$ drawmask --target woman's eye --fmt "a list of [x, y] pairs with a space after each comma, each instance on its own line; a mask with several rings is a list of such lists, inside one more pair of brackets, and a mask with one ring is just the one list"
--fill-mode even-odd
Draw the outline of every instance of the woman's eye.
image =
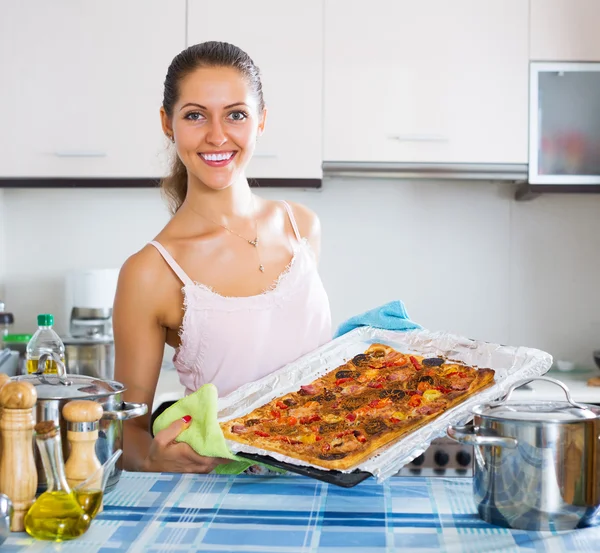
[[235, 111], [237, 112], [232, 112], [229, 116], [232, 120], [237, 121], [241, 121], [245, 120], [248, 116], [245, 112], [241, 111]]
[[197, 112], [191, 112], [187, 114], [186, 114], [184, 118], [188, 120], [195, 121], [200, 121], [203, 117], [201, 113]]

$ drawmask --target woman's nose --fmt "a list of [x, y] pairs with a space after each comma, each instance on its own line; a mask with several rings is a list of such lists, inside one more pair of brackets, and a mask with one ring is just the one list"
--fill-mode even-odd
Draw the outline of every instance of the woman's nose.
[[228, 140], [223, 130], [222, 124], [218, 121], [213, 121], [210, 125], [206, 138], [207, 142], [215, 146], [221, 146]]

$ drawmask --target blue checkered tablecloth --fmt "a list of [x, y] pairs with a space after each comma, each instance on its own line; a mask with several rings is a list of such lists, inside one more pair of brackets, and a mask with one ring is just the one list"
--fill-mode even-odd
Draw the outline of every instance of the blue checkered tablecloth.
[[236, 476], [124, 473], [116, 489], [106, 496], [104, 511], [95, 519], [87, 533], [76, 540], [59, 544], [35, 541], [24, 533], [12, 534], [0, 548], [2, 553], [56, 551], [93, 553], [156, 552], [316, 553], [447, 552], [474, 553], [487, 552], [522, 553], [599, 552], [600, 548], [600, 527], [558, 533], [517, 531], [491, 526], [477, 516], [469, 477], [456, 479], [395, 477], [381, 485], [370, 479], [351, 489], [344, 489], [304, 477], [287, 475], [269, 476], [243, 475]]

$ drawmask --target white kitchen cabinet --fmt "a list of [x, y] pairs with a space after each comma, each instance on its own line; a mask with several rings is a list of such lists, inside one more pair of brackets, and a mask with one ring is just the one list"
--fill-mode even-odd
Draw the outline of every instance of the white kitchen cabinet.
[[246, 175], [256, 178], [322, 178], [322, 120], [323, 0], [308, 0], [292, 2], [277, 0], [230, 0], [225, 4], [200, 0], [188, 0], [188, 44], [213, 40], [229, 42], [246, 51], [261, 70], [264, 96], [268, 111], [265, 131], [258, 141], [255, 154]]
[[530, 59], [536, 61], [600, 61], [600, 0], [530, 0], [531, 7], [530, 18]]
[[419, 0], [371, 0], [367, 5], [361, 0], [325, 0], [324, 161], [383, 162], [511, 163], [527, 162], [528, 52], [528, 3], [524, 0]]
[[185, 47], [185, 0], [104, 0], [100, 2], [82, 2], [75, 0], [28, 0], [24, 2], [2, 0], [2, 12], [0, 16], [0, 71], [2, 82], [0, 89], [0, 177], [155, 177], [164, 174], [167, 143], [161, 129], [159, 113], [164, 77], [171, 59]]

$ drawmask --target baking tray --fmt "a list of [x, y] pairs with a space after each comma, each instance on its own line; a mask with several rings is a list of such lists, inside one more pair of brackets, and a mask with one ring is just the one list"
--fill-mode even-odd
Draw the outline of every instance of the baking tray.
[[373, 476], [370, 472], [358, 470], [351, 472], [343, 472], [335, 470], [319, 469], [315, 467], [297, 465], [283, 461], [277, 460], [270, 456], [242, 452], [238, 452], [236, 455], [258, 463], [262, 463], [291, 472], [305, 476], [338, 486], [346, 488], [350, 488], [355, 486], [367, 479]]
[[[260, 379], [242, 386], [218, 401], [218, 418], [219, 422], [241, 417], [275, 398], [293, 391], [327, 373], [368, 348], [373, 342], [386, 344], [406, 354], [414, 353], [428, 357], [441, 357], [474, 367], [495, 369], [495, 379], [493, 384], [419, 428], [396, 441], [381, 448], [370, 458], [347, 470], [335, 471], [344, 474], [369, 473], [380, 483], [395, 474], [404, 466], [423, 453], [434, 439], [445, 435], [449, 425], [462, 425], [472, 418], [471, 409], [476, 405], [490, 402], [503, 396], [512, 384], [522, 379], [541, 375], [547, 372], [552, 364], [552, 356], [545, 352], [533, 348], [515, 347], [474, 340], [444, 332], [434, 332], [423, 329], [404, 332], [384, 330], [371, 327], [359, 327], [344, 335], [335, 339], [292, 363]], [[319, 475], [330, 471], [301, 460], [232, 440], [225, 441], [232, 452], [258, 455], [262, 463], [266, 457], [294, 466], [286, 470], [298, 472], [300, 467], [311, 468], [315, 471], [305, 471], [306, 476]]]

